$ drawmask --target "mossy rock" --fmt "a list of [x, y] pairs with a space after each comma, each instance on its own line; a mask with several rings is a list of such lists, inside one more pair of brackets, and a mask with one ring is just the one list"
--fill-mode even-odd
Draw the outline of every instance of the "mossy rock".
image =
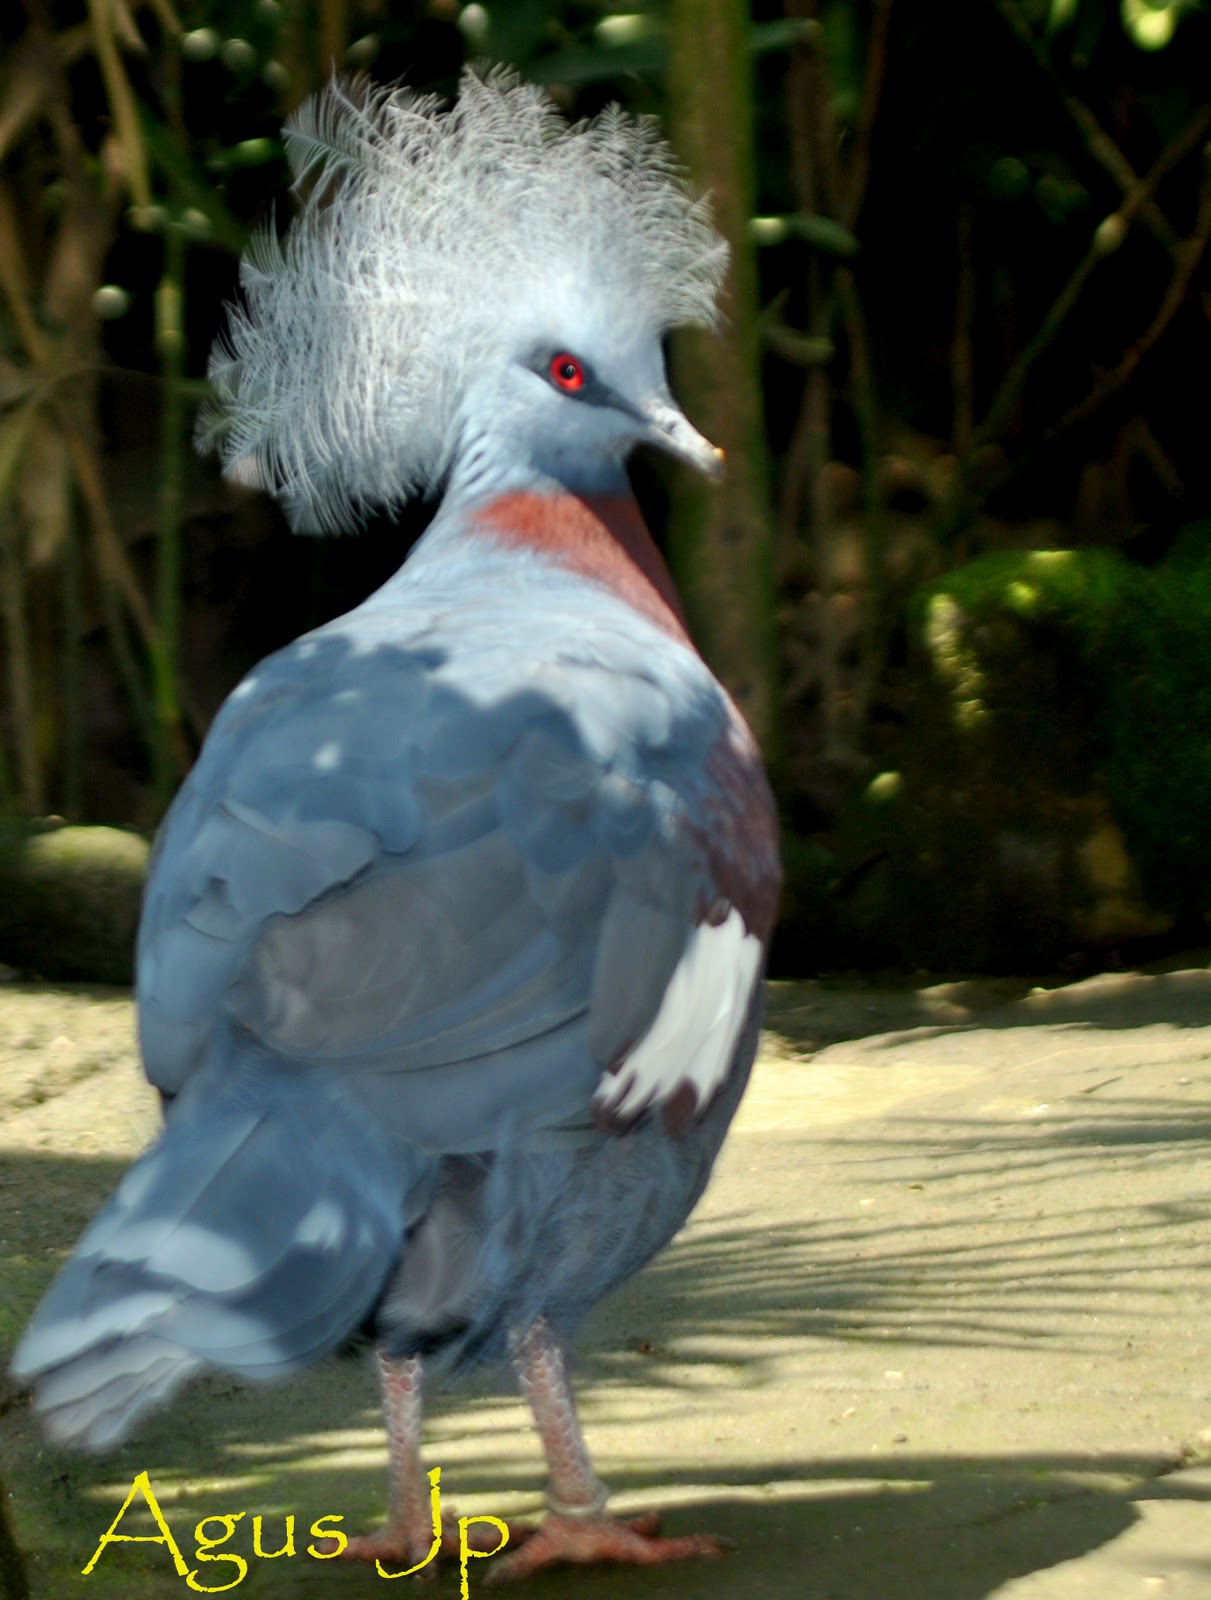
[[1207, 823], [1211, 790], [1211, 559], [1194, 565], [1175, 559], [1148, 573], [1126, 595], [1121, 620], [1097, 664], [1104, 691], [1097, 728], [1099, 764], [1108, 797], [1128, 839], [1150, 901], [1187, 920], [1203, 920], [1211, 909], [1211, 826]]
[[116, 828], [16, 822], [0, 826], [0, 962], [48, 979], [129, 984], [132, 980], [135, 941], [150, 848], [143, 836]]
[[910, 610], [912, 697], [897, 762], [855, 798], [839, 829], [837, 892], [843, 922], [879, 958], [927, 968], [1042, 968], [1076, 951], [1148, 940], [1211, 910], [1211, 840], [1202, 821], [1211, 784], [1211, 562], [1143, 569], [1108, 551], [1002, 552], [982, 557], [918, 592]]

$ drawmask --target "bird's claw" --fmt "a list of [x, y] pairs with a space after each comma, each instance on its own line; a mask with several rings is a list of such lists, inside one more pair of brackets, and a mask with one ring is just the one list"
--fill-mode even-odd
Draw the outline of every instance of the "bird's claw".
[[[449, 1510], [443, 1514], [440, 1546], [434, 1551], [431, 1537], [419, 1544], [414, 1530], [390, 1522], [370, 1533], [349, 1537], [341, 1549], [324, 1549], [323, 1554], [338, 1555], [340, 1559], [382, 1564], [391, 1578], [401, 1576], [411, 1568], [413, 1576], [430, 1580], [437, 1576], [440, 1556], [461, 1558], [463, 1551], [458, 1514]], [[499, 1546], [499, 1534], [492, 1525], [467, 1528], [467, 1549], [482, 1555]], [[518, 1549], [539, 1531], [539, 1524], [525, 1522], [508, 1522], [508, 1545]], [[318, 1540], [319, 1545], [333, 1546], [336, 1540]]]
[[659, 1536], [660, 1515], [651, 1513], [619, 1521], [603, 1516], [590, 1519], [552, 1515], [519, 1547], [493, 1563], [483, 1579], [488, 1583], [502, 1583], [525, 1577], [552, 1565], [609, 1562], [639, 1565], [654, 1565], [676, 1560], [717, 1558], [735, 1546], [733, 1541], [714, 1535]]

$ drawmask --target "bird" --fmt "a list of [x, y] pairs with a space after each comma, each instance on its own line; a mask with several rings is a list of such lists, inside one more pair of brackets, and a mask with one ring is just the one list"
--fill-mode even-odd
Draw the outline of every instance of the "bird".
[[662, 345], [675, 325], [717, 326], [728, 249], [653, 120], [612, 107], [576, 125], [510, 68], [464, 67], [454, 104], [408, 87], [335, 77], [290, 118], [284, 135], [299, 202], [288, 229], [266, 225], [245, 251], [239, 298], [214, 349], [199, 439], [236, 483], [275, 495], [296, 530], [349, 530], [425, 497], [437, 510], [396, 573], [362, 603], [257, 664], [222, 705], [155, 843], [138, 938], [136, 992], [141, 1062], [163, 1105], [163, 1129], [86, 1231], [32, 1318], [13, 1359], [53, 1442], [94, 1451], [115, 1445], [204, 1368], [267, 1380], [317, 1361], [371, 1331], [390, 1441], [387, 1525], [349, 1541], [346, 1557], [416, 1563], [432, 1545], [430, 1492], [421, 1452], [424, 1374], [512, 1364], [547, 1457], [546, 1517], [499, 1560], [506, 1577], [566, 1561], [656, 1562], [719, 1553], [711, 1534], [662, 1537], [654, 1519], [613, 1519], [578, 1420], [569, 1370], [571, 1342], [586, 1312], [672, 1241], [701, 1195], [751, 1071], [780, 872], [775, 806], [754, 735], [693, 644], [676, 587], [638, 508], [625, 464], [644, 445], [715, 479], [723, 459], [671, 397]]

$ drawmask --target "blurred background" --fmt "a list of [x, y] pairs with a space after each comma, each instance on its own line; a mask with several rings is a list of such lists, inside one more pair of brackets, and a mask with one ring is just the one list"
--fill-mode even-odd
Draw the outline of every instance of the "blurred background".
[[144, 847], [224, 695], [261, 655], [358, 601], [396, 567], [432, 508], [348, 538], [297, 538], [267, 500], [229, 489], [191, 447], [207, 359], [251, 231], [287, 221], [281, 119], [337, 67], [450, 95], [465, 60], [508, 61], [577, 118], [613, 102], [659, 117], [733, 244], [724, 337], [675, 339], [670, 364], [686, 410], [729, 454], [728, 482], [712, 493], [651, 461], [635, 462], [636, 489], [681, 584], [702, 649], [747, 710], [767, 752], [784, 819], [788, 884], [774, 970], [794, 975], [839, 968], [1071, 972], [1207, 942], [1211, 881], [1211, 463], [1203, 389], [1211, 351], [1210, 7], [1202, 0], [757, 0], [566, 0], [23, 0], [0, 19], [0, 961], [47, 976], [124, 976]]

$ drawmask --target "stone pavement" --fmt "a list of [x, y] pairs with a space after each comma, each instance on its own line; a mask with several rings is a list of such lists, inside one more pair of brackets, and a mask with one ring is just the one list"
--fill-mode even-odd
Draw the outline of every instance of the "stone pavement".
[[[601, 1600], [748, 1595], [790, 1600], [1108, 1600], [1211, 1595], [1211, 971], [1106, 977], [1004, 1001], [994, 987], [841, 997], [820, 985], [773, 986], [769, 1045], [706, 1200], [677, 1244], [594, 1315], [578, 1347], [581, 1406], [598, 1464], [622, 1508], [665, 1506], [667, 1530], [717, 1529], [738, 1544], [721, 1562], [648, 1570], [549, 1573], [514, 1592]], [[142, 1470], [197, 1582], [246, 1595], [351, 1598], [384, 1593], [383, 1578], [309, 1558], [307, 1527], [324, 1512], [357, 1529], [382, 1514], [384, 1450], [366, 1356], [353, 1353], [280, 1387], [249, 1390], [218, 1378], [198, 1386], [115, 1456], [76, 1462], [43, 1447], [19, 1399], [0, 1420], [0, 1466], [35, 1597], [189, 1594], [164, 1543], [109, 1544], [88, 1578], [78, 1576]], [[53, 1095], [26, 1097], [0, 1127], [0, 1297], [17, 1319], [45, 1281], [51, 1260], [155, 1122], [126, 1060], [59, 1075]], [[427, 1449], [462, 1514], [533, 1512], [543, 1476], [520, 1404], [484, 1385], [433, 1396]], [[204, 1516], [244, 1512], [224, 1546], [248, 1563], [198, 1562], [193, 1527]], [[261, 1550], [282, 1548], [288, 1513], [297, 1516], [296, 1555], [254, 1555], [252, 1516], [262, 1516]], [[141, 1498], [120, 1531], [156, 1534]], [[483, 1590], [491, 1561], [470, 1564], [468, 1593]], [[456, 1563], [436, 1593], [459, 1593]]]

